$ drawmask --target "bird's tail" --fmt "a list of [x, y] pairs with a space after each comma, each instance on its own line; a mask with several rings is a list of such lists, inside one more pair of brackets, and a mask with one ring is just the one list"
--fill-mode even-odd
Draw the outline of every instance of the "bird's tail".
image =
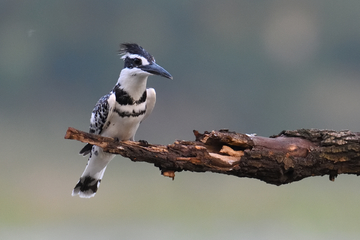
[[81, 176], [79, 181], [76, 185], [72, 192], [72, 196], [78, 195], [82, 198], [89, 198], [94, 197], [100, 184], [101, 180], [106, 169], [108, 163], [112, 160], [115, 155], [103, 152], [102, 149], [96, 146], [93, 146], [91, 152], [86, 168]]

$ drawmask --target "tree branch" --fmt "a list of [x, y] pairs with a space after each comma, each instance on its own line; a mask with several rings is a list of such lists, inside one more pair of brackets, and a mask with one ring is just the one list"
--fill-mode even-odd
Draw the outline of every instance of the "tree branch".
[[72, 139], [99, 146], [107, 152], [121, 155], [134, 161], [148, 162], [159, 168], [164, 176], [175, 178], [175, 172], [187, 171], [198, 172], [210, 172], [226, 174], [241, 177], [255, 178], [275, 185], [279, 185], [301, 180], [307, 177], [328, 175], [333, 182], [337, 174], [360, 174], [360, 133], [353, 133], [347, 130], [341, 131], [310, 129], [303, 129], [291, 131], [284, 131], [270, 138], [231, 132], [224, 130], [201, 133], [194, 131], [196, 141], [177, 141], [169, 145], [156, 145], [143, 142], [123, 141], [117, 141], [112, 138], [103, 137], [77, 130], [69, 127], [64, 139]]

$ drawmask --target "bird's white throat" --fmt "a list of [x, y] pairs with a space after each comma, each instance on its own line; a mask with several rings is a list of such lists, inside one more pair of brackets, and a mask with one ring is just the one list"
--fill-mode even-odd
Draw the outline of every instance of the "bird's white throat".
[[123, 69], [120, 73], [119, 80], [118, 78], [118, 83], [120, 84], [122, 89], [128, 93], [132, 98], [136, 100], [141, 98], [142, 95], [146, 89], [148, 75], [146, 75], [142, 72], [131, 71], [134, 69]]

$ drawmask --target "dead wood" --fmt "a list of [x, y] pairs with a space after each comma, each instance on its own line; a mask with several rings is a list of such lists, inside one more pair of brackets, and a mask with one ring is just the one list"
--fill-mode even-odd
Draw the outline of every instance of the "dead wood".
[[175, 178], [175, 172], [187, 171], [196, 172], [210, 172], [226, 174], [241, 177], [255, 178], [274, 185], [279, 185], [301, 180], [307, 177], [328, 175], [332, 182], [338, 174], [360, 174], [360, 133], [354, 133], [347, 130], [340, 131], [311, 129], [303, 129], [291, 131], [284, 131], [277, 135], [269, 137], [263, 137], [232, 132], [224, 130], [201, 133], [194, 131], [195, 141], [177, 141], [169, 145], [163, 145], [149, 144], [144, 142], [118, 141], [112, 138], [107, 138], [77, 130], [73, 128], [69, 128], [64, 139], [72, 139], [102, 147], [105, 151], [123, 156], [134, 161], [148, 162], [159, 168], [164, 176]]

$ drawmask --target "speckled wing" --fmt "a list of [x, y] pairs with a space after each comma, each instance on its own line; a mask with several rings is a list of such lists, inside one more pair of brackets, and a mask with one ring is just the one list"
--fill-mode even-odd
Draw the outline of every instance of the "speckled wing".
[[[92, 112], [90, 120], [90, 127], [89, 132], [95, 134], [99, 135], [108, 127], [107, 125], [109, 118], [110, 114], [114, 108], [116, 99], [115, 100], [115, 95], [112, 91], [110, 93], [106, 95], [99, 99]], [[87, 144], [80, 150], [79, 154], [83, 155], [84, 156], [90, 153], [92, 148], [92, 144]]]

